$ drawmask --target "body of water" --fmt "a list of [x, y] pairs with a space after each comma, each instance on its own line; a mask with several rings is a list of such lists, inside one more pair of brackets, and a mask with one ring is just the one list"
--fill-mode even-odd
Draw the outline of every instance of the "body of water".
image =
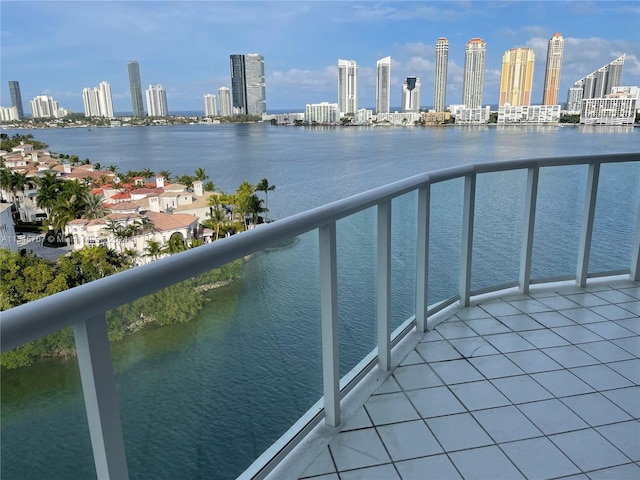
[[[316, 232], [300, 236], [291, 246], [258, 253], [246, 263], [241, 280], [209, 294], [205, 307], [191, 323], [148, 330], [112, 345], [130, 473], [133, 479], [185, 478], [230, 479], [238, 475], [322, 396], [317, 245]], [[419, 173], [462, 164], [499, 160], [639, 151], [638, 129], [569, 127], [317, 128], [278, 127], [262, 124], [40, 130], [28, 131], [56, 152], [74, 154], [105, 166], [115, 164], [122, 170], [169, 170], [176, 176], [203, 167], [217, 187], [231, 193], [245, 180], [254, 183], [265, 177], [277, 188], [268, 194], [271, 217], [280, 218]], [[76, 361], [46, 360], [31, 368], [2, 372], [1, 449], [3, 479], [48, 478], [83, 479], [95, 476]], [[375, 212], [371, 209], [337, 223], [341, 370], [344, 374], [375, 346]], [[479, 176], [472, 287], [479, 288], [517, 279], [526, 172], [511, 172]], [[582, 213], [586, 168], [563, 167], [541, 171], [533, 268], [534, 277], [574, 275], [578, 247], [575, 239]], [[596, 218], [592, 259], [593, 270], [626, 269], [629, 257], [612, 255], [612, 244], [630, 248], [640, 198], [637, 191], [640, 175], [639, 165], [603, 166], [598, 211], [609, 212]], [[461, 224], [462, 180], [432, 186], [430, 293], [432, 303], [452, 296], [456, 293]], [[393, 202], [392, 304], [395, 327], [413, 313], [415, 272], [415, 193]]]

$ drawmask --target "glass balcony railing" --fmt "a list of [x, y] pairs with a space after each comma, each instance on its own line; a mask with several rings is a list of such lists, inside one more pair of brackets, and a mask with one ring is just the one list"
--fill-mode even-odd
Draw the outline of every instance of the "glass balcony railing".
[[[95, 469], [99, 478], [125, 479], [146, 471], [166, 472], [169, 464], [193, 464], [194, 455], [212, 468], [231, 469], [226, 450], [250, 451], [237, 475], [259, 456], [245, 476], [264, 477], [304, 434], [322, 421], [332, 427], [341, 423], [341, 400], [370, 369], [389, 370], [392, 349], [408, 331], [426, 331], [430, 317], [454, 302], [467, 307], [473, 296], [512, 285], [526, 293], [534, 282], [571, 278], [585, 286], [588, 277], [616, 273], [640, 280], [640, 153], [486, 163], [452, 168], [412, 177], [206, 245], [2, 312], [0, 323], [2, 353], [67, 327], [72, 327]], [[186, 426], [187, 420], [164, 407], [162, 395], [181, 397], [168, 379], [181, 375], [172, 366], [146, 358], [145, 372], [156, 372], [158, 383], [142, 400], [127, 393], [135, 390], [136, 376], [113, 365], [114, 345], [110, 345], [106, 320], [107, 312], [258, 252], [243, 271], [242, 282], [232, 288], [249, 289], [254, 305], [230, 305], [233, 295], [208, 309], [219, 322], [199, 332], [197, 322], [181, 332], [180, 349], [172, 353], [177, 361], [190, 365], [189, 387], [206, 407], [199, 411], [198, 422], [218, 426], [218, 417], [234, 411], [239, 439], [228, 439], [228, 447], [198, 441], [198, 424]], [[291, 397], [285, 408], [270, 389], [258, 390], [254, 384], [256, 377], [266, 377]], [[185, 449], [165, 452], [159, 439], [167, 435], [184, 436]], [[135, 416], [130, 409], [136, 401], [158, 404]], [[249, 363], [237, 353], [243, 348], [261, 353]], [[233, 308], [240, 321], [225, 323], [225, 310]], [[199, 349], [215, 352], [214, 357], [199, 357]], [[276, 299], [266, 287], [281, 289]], [[142, 358], [129, 361], [135, 371]]]

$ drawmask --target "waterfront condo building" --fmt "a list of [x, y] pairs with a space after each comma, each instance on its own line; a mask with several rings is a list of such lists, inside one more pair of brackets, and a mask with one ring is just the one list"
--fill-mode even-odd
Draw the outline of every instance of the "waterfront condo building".
[[51, 97], [45, 95], [41, 95], [33, 98], [30, 102], [31, 109], [33, 118], [59, 118], [60, 110], [57, 102]]
[[508, 103], [512, 106], [530, 106], [533, 81], [533, 75], [535, 59], [535, 55], [533, 50], [529, 48], [514, 48], [506, 51], [503, 56], [500, 86], [499, 107]]
[[548, 43], [545, 74], [543, 89], [543, 94], [542, 105], [554, 105], [558, 103], [558, 92], [560, 81], [560, 76], [562, 64], [563, 49], [564, 41], [561, 33], [555, 33], [551, 38]]
[[466, 44], [463, 83], [462, 103], [469, 109], [476, 109], [482, 106], [484, 79], [486, 56], [486, 44], [481, 38], [473, 38]]
[[338, 59], [338, 105], [341, 116], [345, 114], [353, 114], [357, 111], [358, 99], [358, 67], [355, 61], [351, 60], [346, 60]]
[[128, 62], [128, 72], [132, 105], [132, 113], [133, 117], [140, 118], [145, 116], [145, 112], [144, 112], [139, 65], [135, 59]]
[[633, 125], [635, 121], [636, 111], [638, 99], [638, 93], [627, 93], [624, 91], [620, 91], [606, 95], [602, 98], [597, 98], [583, 99], [580, 114], [580, 123], [588, 125]]
[[166, 117], [168, 113], [166, 91], [164, 87], [158, 84], [159, 85], [149, 85], [149, 87], [146, 91], [147, 107], [148, 113], [150, 117]]
[[90, 117], [95, 117], [114, 118], [113, 106], [110, 85], [107, 81], [102, 81], [99, 86], [92, 89], [88, 88], [83, 88], [83, 100], [85, 116]]
[[221, 117], [228, 117], [232, 115], [232, 109], [231, 90], [227, 87], [219, 87], [218, 92], [219, 112]]
[[261, 115], [266, 112], [266, 89], [264, 69], [264, 58], [258, 54], [249, 54], [245, 55], [237, 54], [231, 54], [230, 59], [231, 86], [233, 114]]
[[376, 113], [388, 113], [390, 110], [390, 89], [391, 77], [390, 73], [391, 67], [391, 57], [389, 56], [382, 59], [377, 62], [376, 102]]
[[402, 112], [420, 112], [420, 102], [421, 82], [419, 77], [407, 77], [403, 83], [402, 88]]
[[208, 117], [213, 116], [217, 116], [217, 109], [216, 96], [213, 94], [204, 94], [204, 115]]
[[311, 125], [315, 123], [320, 124], [334, 124], [339, 122], [340, 118], [340, 111], [337, 103], [322, 102], [317, 104], [306, 104], [304, 120]]
[[612, 92], [612, 89], [621, 85], [625, 54], [579, 80], [574, 83], [573, 88], [577, 88], [582, 90], [582, 99], [601, 98]]
[[445, 110], [446, 96], [447, 69], [448, 67], [448, 42], [446, 38], [441, 37], [437, 40], [436, 47], [435, 72], [434, 81], [434, 102], [433, 109], [438, 112]]
[[24, 117], [23, 103], [22, 102], [21, 93], [19, 83], [18, 81], [9, 81], [9, 88], [11, 100], [11, 105], [17, 109], [18, 119], [23, 119]]

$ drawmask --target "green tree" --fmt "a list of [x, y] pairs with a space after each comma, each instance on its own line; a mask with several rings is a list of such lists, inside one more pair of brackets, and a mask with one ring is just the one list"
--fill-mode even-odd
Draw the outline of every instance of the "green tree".
[[162, 170], [157, 173], [164, 178], [167, 183], [169, 183], [171, 180], [171, 172], [167, 170]]
[[275, 190], [275, 185], [273, 185], [269, 184], [269, 182], [267, 178], [262, 178], [257, 184], [255, 188], [256, 191], [259, 191], [264, 192], [265, 196], [265, 211], [267, 212], [269, 211], [268, 206], [268, 192], [271, 191]]
[[234, 214], [239, 217], [243, 224], [245, 231], [248, 227], [248, 216], [251, 212], [252, 201], [251, 197], [254, 193], [254, 187], [245, 180], [238, 188], [232, 198], [232, 202], [234, 206]]
[[144, 252], [144, 257], [151, 257], [153, 260], [157, 260], [162, 254], [162, 247], [159, 241], [152, 240], [148, 240], [145, 247]]
[[105, 217], [109, 212], [104, 203], [104, 197], [100, 195], [96, 195], [92, 193], [87, 193], [83, 199], [84, 203], [84, 210], [82, 216], [87, 219], [96, 219]]
[[57, 178], [55, 174], [50, 171], [46, 171], [41, 177], [37, 177], [38, 191], [36, 198], [36, 203], [38, 207], [45, 210], [48, 216], [50, 215], [62, 188], [61, 180]]
[[198, 167], [195, 171], [194, 176], [195, 174], [195, 180], [199, 181], [203, 181], [208, 179], [209, 177], [203, 168]]

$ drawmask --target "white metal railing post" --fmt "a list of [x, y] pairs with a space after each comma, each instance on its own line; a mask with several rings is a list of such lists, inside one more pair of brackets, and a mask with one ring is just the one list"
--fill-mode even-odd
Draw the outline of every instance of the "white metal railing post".
[[330, 426], [337, 426], [340, 422], [339, 354], [338, 331], [337, 286], [336, 225], [335, 221], [319, 228], [319, 254], [321, 310], [322, 351], [325, 423]]
[[634, 244], [632, 246], [631, 262], [630, 271], [630, 278], [635, 281], [640, 281], [640, 207], [639, 205], [637, 218], [636, 223], [636, 228]]
[[465, 175], [463, 209], [461, 255], [460, 284], [460, 289], [459, 293], [461, 306], [468, 306], [470, 302], [470, 292], [471, 282], [472, 260], [473, 235], [474, 225], [475, 198], [476, 180], [476, 174]]
[[418, 189], [417, 226], [416, 269], [417, 267], [416, 282], [416, 329], [420, 332], [425, 332], [427, 327], [428, 289], [429, 251], [430, 199], [430, 190], [431, 185], [428, 184], [423, 187]]
[[96, 470], [98, 479], [124, 480], [129, 478], [114, 373], [110, 349], [105, 315], [102, 314], [73, 325], [74, 334], [85, 405]]
[[520, 269], [519, 288], [522, 293], [529, 293], [531, 275], [532, 253], [534, 234], [539, 174], [539, 167], [533, 167], [528, 169], [523, 230], [523, 239], [521, 255]]
[[586, 286], [588, 274], [590, 252], [591, 246], [597, 194], [600, 168], [600, 163], [593, 163], [589, 165], [583, 217], [579, 247], [576, 278], [576, 284], [582, 287]]
[[378, 361], [379, 366], [382, 371], [388, 371], [391, 363], [391, 253], [391, 200], [379, 204], [377, 208], [377, 307]]

